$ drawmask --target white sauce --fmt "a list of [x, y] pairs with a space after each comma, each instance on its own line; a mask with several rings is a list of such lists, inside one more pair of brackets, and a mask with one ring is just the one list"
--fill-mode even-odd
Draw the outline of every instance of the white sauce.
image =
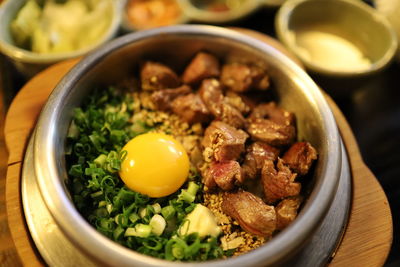
[[299, 53], [305, 58], [321, 66], [321, 67], [339, 71], [358, 71], [367, 69], [371, 65], [371, 61], [364, 55], [358, 47], [348, 40], [337, 35], [326, 32], [315, 30], [302, 30], [295, 33], [295, 35]]

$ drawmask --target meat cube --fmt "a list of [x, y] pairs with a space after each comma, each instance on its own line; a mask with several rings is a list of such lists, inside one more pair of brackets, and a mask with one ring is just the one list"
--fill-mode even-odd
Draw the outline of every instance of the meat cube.
[[297, 174], [291, 172], [290, 168], [284, 165], [282, 159], [278, 158], [277, 169], [275, 167], [273, 161], [265, 161], [264, 165], [261, 172], [261, 177], [265, 196], [267, 204], [271, 204], [283, 198], [291, 196], [295, 196], [299, 194], [301, 189], [301, 184], [293, 181], [297, 178]]
[[209, 187], [208, 184], [212, 184], [211, 180], [215, 181], [216, 185], [222, 189], [228, 191], [233, 189], [236, 181], [242, 182], [242, 173], [240, 165], [237, 161], [227, 161], [223, 162], [212, 162], [208, 168], [204, 173], [205, 176], [204, 180], [207, 181], [207, 187]]
[[244, 115], [248, 114], [251, 111], [250, 100], [248, 99], [243, 95], [236, 93], [232, 91], [227, 91], [225, 95], [224, 102], [230, 105], [235, 108], [239, 111]]
[[210, 112], [217, 118], [222, 116], [222, 107], [224, 98], [222, 90], [222, 86], [220, 82], [218, 80], [214, 79], [206, 79], [202, 81], [200, 88], [198, 92], [201, 98], [207, 107]]
[[260, 236], [271, 236], [276, 229], [276, 213], [274, 207], [266, 204], [258, 197], [246, 191], [239, 191], [235, 193], [226, 193], [223, 197], [222, 208], [224, 213], [235, 219], [238, 222], [242, 229], [252, 234]]
[[203, 147], [212, 151], [211, 155], [213, 159], [219, 162], [233, 160], [237, 160], [242, 152], [244, 152], [245, 146], [244, 147], [245, 142], [248, 137], [247, 133], [239, 129], [239, 130], [223, 122], [219, 121], [213, 121], [208, 127], [205, 132], [202, 142]]
[[216, 183], [214, 179], [214, 177], [210, 172], [210, 164], [206, 164], [205, 167], [201, 168], [200, 167], [202, 178], [202, 182], [205, 186], [205, 190], [207, 191], [212, 189], [216, 187]]
[[185, 121], [190, 124], [206, 122], [210, 121], [210, 114], [200, 97], [196, 94], [191, 93], [183, 96], [179, 96], [171, 102], [172, 111]]
[[199, 94], [206, 105], [208, 109], [215, 117], [215, 118], [224, 122], [237, 128], [241, 128], [245, 125], [245, 120], [240, 111], [235, 108], [224, 101], [224, 97], [222, 91], [222, 85], [218, 80], [214, 79], [204, 79], [199, 90]]
[[302, 197], [300, 196], [297, 196], [293, 197], [289, 197], [285, 199], [282, 200], [275, 208], [277, 219], [277, 230], [281, 230], [287, 227], [297, 216], [298, 210], [302, 201]]
[[180, 85], [179, 79], [176, 73], [172, 69], [165, 65], [157, 62], [147, 61], [141, 67], [140, 75], [141, 81], [141, 86], [143, 90], [158, 90], [168, 88], [174, 88]]
[[251, 71], [249, 66], [243, 64], [235, 63], [227, 64], [223, 65], [221, 75], [221, 82], [228, 88], [233, 91], [238, 92], [244, 92], [250, 89], [252, 82]]
[[183, 82], [187, 84], [192, 84], [199, 83], [201, 80], [212, 77], [216, 77], [220, 75], [220, 67], [218, 59], [214, 56], [208, 53], [203, 52], [199, 52], [192, 60], [186, 68], [183, 73], [182, 78]]
[[282, 146], [291, 144], [294, 140], [296, 136], [296, 130], [294, 126], [290, 125], [285, 125], [276, 123], [271, 120], [263, 119], [251, 119], [247, 125], [246, 129], [253, 139], [257, 141], [262, 141], [273, 146]]
[[224, 103], [223, 102], [221, 114], [222, 113], [221, 117], [215, 117], [218, 119], [236, 128], [243, 128], [245, 125], [246, 121], [240, 111], [228, 104]]
[[269, 85], [269, 78], [266, 74], [265, 71], [258, 67], [239, 63], [233, 63], [229, 64], [225, 64], [222, 69], [221, 78], [222, 83], [228, 88], [233, 91], [238, 92], [245, 92], [252, 88], [263, 90], [268, 89]]
[[159, 90], [152, 93], [151, 98], [151, 99], [155, 106], [157, 110], [167, 111], [171, 109], [171, 102], [176, 98], [183, 95], [186, 95], [192, 92], [191, 88], [187, 85], [183, 85], [179, 87], [178, 88], [170, 89]]
[[290, 147], [283, 156], [283, 160], [286, 165], [292, 170], [300, 175], [304, 175], [307, 174], [312, 164], [317, 158], [317, 152], [315, 148], [311, 144], [307, 142], [297, 142]]
[[265, 161], [269, 160], [274, 162], [278, 156], [280, 151], [276, 148], [262, 142], [255, 142], [247, 147], [245, 159], [242, 167], [245, 178], [253, 179], [257, 177], [260, 173]]
[[265, 90], [269, 89], [270, 85], [270, 80], [268, 75], [265, 70], [257, 66], [251, 66], [251, 74], [253, 82], [252, 87], [259, 90]]
[[285, 110], [277, 106], [275, 102], [272, 102], [268, 103], [262, 103], [255, 107], [249, 117], [251, 119], [268, 119], [278, 124], [287, 125], [295, 125], [295, 117], [293, 113]]

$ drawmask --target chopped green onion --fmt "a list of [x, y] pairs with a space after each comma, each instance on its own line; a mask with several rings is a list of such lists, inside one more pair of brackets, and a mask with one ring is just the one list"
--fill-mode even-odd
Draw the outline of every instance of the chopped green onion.
[[125, 226], [127, 223], [127, 219], [123, 214], [119, 214], [115, 216], [115, 220], [114, 218], [116, 224], [118, 225]]
[[165, 256], [167, 260], [172, 260], [179, 259], [177, 260], [183, 259], [183, 258], [185, 254], [185, 250], [187, 249], [187, 245], [186, 242], [181, 239], [177, 237], [170, 239], [167, 243], [165, 249]]
[[137, 222], [140, 218], [139, 215], [135, 213], [131, 213], [129, 216], [129, 221], [130, 219], [131, 223], [136, 223], [136, 220]]
[[93, 198], [97, 197], [102, 195], [104, 193], [102, 191], [98, 191], [96, 192], [91, 194], [90, 196]]
[[74, 120], [73, 120], [69, 128], [67, 135], [68, 138], [77, 139], [79, 135], [79, 129], [75, 123]]
[[142, 208], [139, 210], [139, 214], [141, 218], [144, 218], [147, 214], [147, 209], [146, 208]]
[[198, 186], [195, 182], [190, 181], [188, 187], [187, 192], [195, 196], [196, 195], [199, 188], [199, 184]]
[[104, 218], [100, 220], [100, 226], [105, 229], [107, 229], [111, 228], [112, 224], [112, 221], [108, 220], [110, 219]]
[[125, 232], [125, 236], [133, 236], [145, 238], [149, 236], [151, 233], [152, 227], [149, 225], [142, 224], [138, 224], [133, 228], [127, 228], [127, 230]]
[[158, 251], [162, 249], [163, 247], [163, 245], [161, 241], [158, 237], [149, 237], [149, 238], [143, 241], [143, 244], [146, 248], [154, 251]]
[[174, 244], [172, 248], [172, 254], [176, 259], [180, 260], [184, 258], [185, 254], [184, 247], [181, 246], [177, 244]]
[[158, 214], [159, 213], [161, 212], [161, 205], [159, 203], [155, 203], [151, 206], [154, 208], [154, 213]]
[[158, 236], [160, 236], [163, 232], [166, 226], [166, 223], [165, 218], [158, 214], [155, 214], [151, 219], [149, 224], [152, 228], [152, 233]]
[[195, 200], [195, 195], [190, 194], [190, 193], [185, 190], [182, 190], [181, 194], [180, 194], [178, 199], [186, 202], [191, 203]]
[[102, 207], [103, 208], [99, 208], [94, 211], [94, 214], [99, 217], [106, 217], [108, 214], [107, 210]]
[[94, 164], [95, 162], [99, 167], [103, 166], [107, 159], [107, 156], [103, 154], [101, 154], [94, 160]]
[[110, 215], [113, 209], [113, 205], [111, 204], [107, 204], [106, 207], [107, 212], [108, 212]]
[[104, 201], [100, 201], [98, 205], [99, 208], [107, 205], [107, 202], [103, 200]]
[[120, 239], [120, 236], [121, 238], [124, 232], [125, 231], [123, 227], [119, 226], [114, 230], [113, 235], [114, 239], [116, 240]]
[[172, 219], [176, 212], [173, 206], [169, 205], [169, 206], [164, 207], [161, 209], [161, 213], [164, 218], [168, 221], [168, 220]]
[[187, 190], [183, 189], [182, 188], [180, 195], [179, 193], [178, 199], [186, 202], [190, 203], [194, 202], [199, 187], [195, 182], [191, 181], [190, 180]]
[[76, 165], [72, 165], [69, 171], [69, 175], [76, 177], [79, 177], [83, 175], [83, 172], [82, 165], [78, 164]]
[[126, 229], [125, 232], [124, 236], [126, 237], [129, 236], [137, 236], [136, 229], [134, 227], [130, 227]]

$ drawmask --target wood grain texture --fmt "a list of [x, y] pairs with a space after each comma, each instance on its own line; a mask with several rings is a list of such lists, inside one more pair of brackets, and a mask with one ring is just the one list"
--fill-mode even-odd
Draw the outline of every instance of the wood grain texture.
[[350, 161], [353, 177], [353, 199], [348, 226], [343, 239], [330, 266], [382, 266], [385, 262], [391, 247], [393, 235], [393, 228], [390, 207], [386, 195], [378, 182], [372, 173], [363, 161], [355, 138], [350, 127], [339, 109], [333, 101], [327, 96], [326, 96], [337, 122], [346, 147], [350, 156]]
[[[44, 71], [40, 73], [28, 82], [19, 92], [11, 104], [6, 118], [5, 127], [5, 139], [9, 153], [8, 163], [9, 165], [21, 161], [27, 144], [26, 136], [29, 136], [35, 124], [42, 107], [46, 101], [49, 95], [61, 78], [78, 60], [77, 59], [54, 65], [49, 74], [49, 71]], [[29, 90], [24, 89], [28, 86]]]
[[[21, 200], [20, 181], [21, 163], [23, 159], [27, 143], [41, 109], [51, 92], [58, 82], [72, 66], [78, 62], [78, 60], [73, 60], [54, 65], [49, 69], [42, 72], [29, 81], [19, 92], [10, 106], [6, 119], [4, 128], [6, 144], [9, 152], [6, 182], [7, 219], [12, 238], [10, 241], [14, 241], [15, 249], [12, 242], [8, 243], [11, 247], [6, 247], [0, 246], [2, 258], [0, 258], [0, 265], [5, 264], [4, 266], [21, 266], [20, 260], [11, 261], [11, 259], [16, 258], [17, 253], [24, 266], [43, 266], [43, 261], [36, 249], [30, 237], [23, 213], [23, 209]], [[0, 214], [5, 216], [5, 211], [0, 210]], [[2, 244], [6, 241], [7, 240], [2, 240]]]
[[[354, 137], [343, 115], [331, 99], [327, 97], [337, 121], [350, 157], [351, 170], [353, 178], [353, 195], [350, 220], [342, 241], [329, 266], [356, 266], [371, 267], [382, 266], [385, 261], [389, 251], [392, 239], [392, 223], [390, 209], [385, 194], [376, 179], [363, 162]], [[35, 124], [38, 115], [49, 94], [59, 80], [77, 61], [65, 61], [46, 70], [27, 83], [17, 96], [11, 106], [7, 118], [5, 127], [6, 131], [6, 140], [10, 153], [6, 193], [8, 219], [13, 239], [17, 248], [18, 253], [24, 265], [29, 266], [41, 266], [42, 262], [31, 241], [23, 218], [19, 186], [21, 166], [26, 144], [30, 133]], [[270, 37], [259, 39], [268, 43]], [[266, 36], [253, 32], [254, 37]], [[281, 51], [285, 50], [280, 46]], [[249, 29], [244, 32], [249, 33]]]
[[[6, 148], [4, 138], [4, 120], [5, 116], [4, 111], [4, 104], [3, 91], [0, 87], [0, 266], [5, 267], [13, 267], [21, 265], [14, 243], [9, 230], [7, 217], [6, 210], [6, 199], [5, 195], [6, 189], [6, 184], [7, 160], [8, 154]], [[0, 78], [0, 82], [2, 82], [1, 77]]]
[[24, 266], [30, 266], [34, 267], [39, 266], [44, 266], [40, 256], [36, 250], [33, 242], [30, 237], [28, 229], [24, 217], [20, 191], [21, 183], [21, 170], [22, 164], [19, 162], [8, 166], [7, 175], [6, 193], [7, 207], [8, 222], [12, 237], [19, 256]]

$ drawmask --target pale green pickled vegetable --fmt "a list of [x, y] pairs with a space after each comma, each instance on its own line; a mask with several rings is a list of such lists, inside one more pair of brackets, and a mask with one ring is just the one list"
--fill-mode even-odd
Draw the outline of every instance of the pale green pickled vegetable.
[[16, 44], [21, 47], [39, 53], [50, 53], [67, 52], [76, 50], [87, 47], [93, 44], [104, 35], [111, 22], [113, 9], [112, 0], [70, 0], [66, 1], [44, 0], [42, 9], [35, 0], [29, 0], [18, 13], [16, 17], [10, 25], [12, 35]]
[[21, 47], [25, 48], [30, 45], [30, 40], [38, 25], [42, 10], [35, 0], [30, 0], [22, 7], [17, 16], [12, 22], [10, 26], [13, 37], [16, 44]]

